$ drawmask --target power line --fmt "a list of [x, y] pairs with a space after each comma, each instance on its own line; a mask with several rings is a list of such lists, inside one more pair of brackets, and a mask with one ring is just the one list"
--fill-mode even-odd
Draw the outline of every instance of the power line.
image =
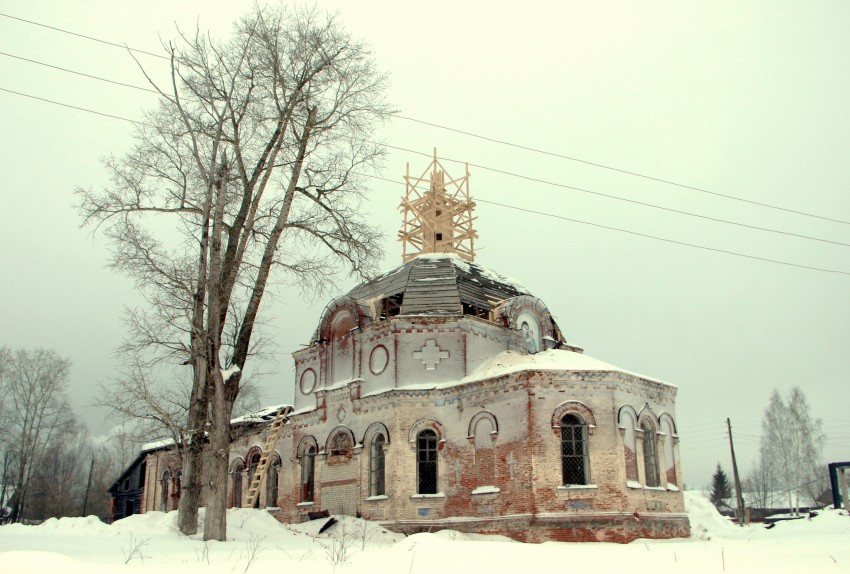
[[22, 57], [10, 54], [0, 51], [0, 55], [20, 60], [58, 70], [68, 73], [118, 85], [156, 94], [160, 94], [157, 91], [140, 86], [120, 82], [97, 76], [92, 75], [77, 71], [49, 64], [43, 62]]
[[153, 53], [138, 49], [134, 49], [127, 46], [107, 41], [71, 31], [57, 27], [44, 24], [9, 15], [10, 14], [0, 13], [1, 16], [36, 26], [50, 29], [59, 32], [75, 36], [96, 42], [120, 48], [134, 52], [168, 60], [169, 58], [159, 54]]
[[143, 125], [142, 123], [131, 119], [101, 112], [85, 108], [63, 103], [52, 100], [31, 95], [7, 89], [0, 87], [0, 91], [6, 92], [25, 97], [65, 107], [98, 115], [128, 122], [136, 124]]
[[[468, 164], [480, 169], [554, 187], [572, 190], [601, 197], [612, 200], [621, 201], [677, 214], [745, 228], [749, 229], [846, 247], [850, 247], [850, 243], [837, 241], [743, 223], [672, 208], [578, 187], [511, 172], [479, 164], [470, 163]], [[98, 76], [93, 75], [2, 52], [1, 55], [58, 70], [68, 73], [152, 93], [159, 94], [155, 90], [115, 81]], [[421, 155], [428, 155], [416, 151], [394, 146], [387, 145], [387, 147], [410, 153], [417, 153]], [[468, 163], [450, 158], [439, 158], [447, 161], [461, 163]]]
[[761, 202], [705, 189], [616, 167], [586, 160], [550, 151], [514, 143], [455, 128], [396, 114], [390, 114], [396, 118], [417, 123], [499, 144], [540, 154], [580, 163], [661, 183], [740, 202], [832, 222], [850, 225], [850, 221], [841, 220]]
[[[511, 142], [399, 114], [389, 114], [390, 117], [425, 125], [494, 143], [540, 154], [580, 163], [677, 187], [749, 204], [846, 225], [850, 225], [850, 221], [841, 220], [820, 215], [739, 197], [644, 174], [608, 165], [558, 153]], [[127, 46], [81, 34], [64, 29], [12, 16], [1, 12], [1, 16], [90, 40], [96, 42], [167, 60], [167, 57], [142, 50], [132, 49]], [[737, 225], [747, 225], [718, 219], [714, 220]], [[772, 232], [772, 230], [754, 227], [753, 228]], [[482, 166], [475, 166], [484, 169], [489, 169]], [[820, 241], [834, 242], [811, 238]], [[78, 73], [72, 71], [62, 69], [72, 73]], [[711, 219], [705, 216], [694, 215]]]
[[[766, 262], [798, 268], [841, 275], [850, 275], [850, 272], [823, 268], [799, 264], [752, 255], [656, 236], [639, 232], [543, 212], [487, 200], [476, 199], [477, 202], [528, 213], [557, 219], [660, 241], [688, 247]], [[29, 98], [102, 116], [116, 119], [140, 125], [147, 125], [141, 122], [127, 118], [67, 104], [7, 89], [0, 87], [0, 91], [6, 92]], [[367, 174], [358, 174], [371, 178], [390, 182], [395, 184], [404, 185], [401, 182]], [[430, 157], [429, 154], [387, 145], [388, 147]]]
[[[444, 157], [440, 157], [441, 160], [468, 165], [476, 168], [533, 182], [560, 188], [567, 189], [651, 208], [706, 220], [772, 233], [843, 246], [850, 248], [850, 244], [811, 236], [769, 228], [761, 227], [734, 221], [722, 219], [687, 211], [670, 208], [646, 202], [631, 199], [551, 181], [537, 178], [482, 165]], [[430, 157], [429, 154], [386, 144], [389, 148]]]
[[[476, 203], [482, 203], [533, 214], [581, 224], [632, 235], [693, 248], [776, 264], [811, 270], [850, 276], [850, 272], [809, 266], [747, 254], [680, 241], [629, 230], [576, 219], [558, 215], [482, 199], [476, 199]], [[395, 180], [365, 174], [359, 174], [364, 176], [402, 185], [404, 184]]]

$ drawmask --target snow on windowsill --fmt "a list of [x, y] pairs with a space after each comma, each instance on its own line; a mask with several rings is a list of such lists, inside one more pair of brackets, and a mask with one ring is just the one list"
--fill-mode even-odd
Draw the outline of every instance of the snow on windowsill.
[[301, 502], [296, 505], [298, 507], [314, 506], [316, 502], [312, 501], [304, 501], [306, 502]]
[[495, 494], [500, 492], [500, 488], [491, 485], [484, 486], [478, 487], [471, 491], [471, 495], [491, 494]]
[[680, 490], [675, 484], [669, 483], [668, 483], [666, 488], [667, 488], [668, 491], [678, 492]]
[[598, 489], [598, 486], [594, 484], [587, 485], [561, 485], [556, 487], [557, 490], [562, 491], [580, 490], [593, 489]]
[[659, 486], [657, 487], [646, 486], [645, 485], [644, 490], [661, 491], [665, 491], [668, 490], [664, 487]]
[[390, 496], [386, 495], [377, 495], [373, 496], [370, 496], [365, 499], [367, 501], [377, 501], [388, 500]]
[[637, 489], [643, 488], [643, 486], [640, 482], [631, 480], [628, 480], [626, 484], [628, 488]]
[[432, 494], [414, 494], [409, 497], [412, 499], [434, 499], [445, 498], [445, 492], [439, 492]]

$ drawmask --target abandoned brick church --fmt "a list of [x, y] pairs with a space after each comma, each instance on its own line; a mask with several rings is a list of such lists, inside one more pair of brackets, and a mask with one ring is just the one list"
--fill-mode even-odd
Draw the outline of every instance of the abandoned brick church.
[[[285, 523], [306, 520], [310, 512], [357, 515], [404, 533], [449, 528], [466, 532], [496, 533], [531, 542], [551, 540], [626, 542], [640, 537], [661, 538], [689, 536], [689, 524], [684, 509], [675, 412], [676, 387], [596, 360], [566, 341], [543, 301], [515, 282], [474, 262], [473, 203], [468, 194], [468, 176], [450, 180], [436, 158], [419, 178], [408, 174], [403, 226], [404, 264], [328, 303], [309, 345], [295, 352], [295, 400], [266, 456], [269, 462], [256, 502]], [[179, 495], [179, 456], [167, 445], [151, 445], [112, 488], [116, 518], [131, 512], [174, 509]], [[232, 505], [243, 506], [250, 481], [263, 457], [264, 440], [277, 408], [234, 421], [229, 494]]]

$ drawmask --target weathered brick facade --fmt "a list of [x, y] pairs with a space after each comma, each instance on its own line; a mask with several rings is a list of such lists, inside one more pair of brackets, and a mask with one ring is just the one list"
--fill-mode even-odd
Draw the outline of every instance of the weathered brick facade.
[[[310, 512], [325, 510], [381, 521], [388, 529], [409, 533], [440, 528], [505, 535], [531, 542], [550, 540], [625, 542], [639, 537], [662, 538], [687, 536], [690, 528], [684, 511], [675, 418], [676, 387], [622, 370], [592, 358], [566, 342], [544, 304], [507, 279], [453, 256], [421, 256], [329, 305], [310, 346], [296, 352], [296, 403], [277, 449], [280, 460], [276, 501], [268, 491], [261, 495], [260, 505], [278, 507], [273, 513], [284, 522], [305, 520]], [[231, 502], [239, 502], [233, 487], [246, 488], [249, 478], [242, 469], [250, 466], [251, 450], [263, 444], [260, 428], [236, 440], [231, 450]], [[153, 487], [147, 497], [159, 501], [162, 495]], [[162, 472], [149, 460], [149, 472]]]
[[[675, 387], [628, 373], [590, 358], [565, 343], [542, 301], [520, 292], [491, 307], [487, 316], [469, 313], [404, 314], [377, 317], [382, 295], [369, 300], [363, 288], [329, 306], [312, 345], [296, 353], [296, 410], [280, 447], [282, 457], [293, 462], [282, 469], [279, 519], [286, 521], [304, 520], [308, 512], [322, 509], [360, 515], [403, 533], [447, 527], [459, 530], [505, 534], [523, 540], [594, 540], [625, 541], [640, 537], [688, 536], [689, 529], [683, 506], [675, 420]], [[584, 424], [584, 484], [564, 484], [561, 421], [572, 413]], [[418, 434], [428, 428], [437, 434], [437, 484], [434, 492], [419, 492]], [[371, 444], [376, 423], [385, 429], [387, 442], [382, 445], [386, 491], [377, 496], [370, 492], [370, 460], [375, 456]], [[345, 462], [329, 463], [325, 444], [341, 428], [352, 433], [357, 444]], [[316, 443], [313, 500], [303, 500], [301, 448]], [[642, 424], [651, 430], [655, 441], [654, 476], [664, 478], [655, 486], [647, 486]], [[465, 265], [447, 256], [431, 256], [435, 264]], [[532, 341], [521, 329], [520, 320], [534, 321]], [[541, 352], [548, 336], [554, 349]]]

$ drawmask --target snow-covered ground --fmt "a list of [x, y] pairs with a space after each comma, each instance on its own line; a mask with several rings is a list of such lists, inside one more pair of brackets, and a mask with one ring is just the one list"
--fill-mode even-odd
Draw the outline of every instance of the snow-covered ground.
[[176, 512], [136, 515], [107, 526], [93, 517], [52, 519], [39, 526], [8, 525], [0, 527], [0, 571], [96, 574], [108, 572], [190, 573], [295, 572], [353, 574], [424, 574], [466, 572], [506, 573], [555, 571], [644, 574], [722, 572], [751, 574], [755, 572], [790, 573], [850, 572], [850, 519], [844, 511], [825, 510], [813, 519], [783, 522], [768, 530], [760, 525], [741, 529], [722, 518], [701, 494], [689, 492], [685, 495], [693, 532], [691, 539], [663, 540], [639, 540], [627, 545], [600, 543], [563, 543], [525, 544], [496, 536], [467, 535], [448, 530], [405, 537], [385, 531], [379, 525], [347, 517], [319, 536], [318, 531], [325, 520], [283, 526], [263, 511], [236, 509], [228, 512], [229, 542], [207, 542], [182, 536], [176, 531]]

